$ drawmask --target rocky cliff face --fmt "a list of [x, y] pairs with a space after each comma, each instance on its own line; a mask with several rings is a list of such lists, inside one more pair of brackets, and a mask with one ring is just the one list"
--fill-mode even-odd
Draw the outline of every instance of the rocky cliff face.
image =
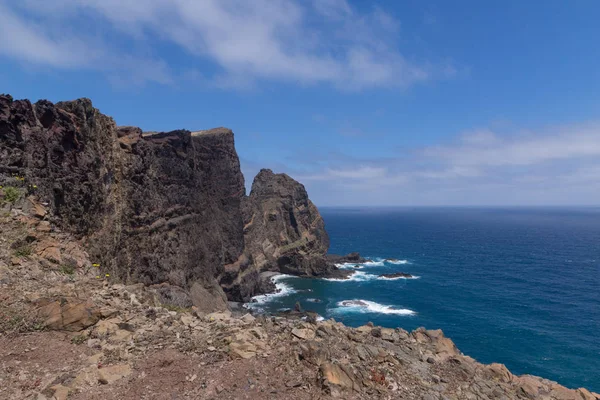
[[250, 194], [246, 197], [232, 131], [224, 128], [201, 131], [143, 132], [137, 127], [117, 127], [113, 119], [100, 113], [87, 98], [58, 104], [42, 101], [33, 104], [26, 100], [15, 101], [9, 96], [3, 94], [0, 99], [0, 185], [18, 184], [21, 189], [47, 205], [55, 224], [80, 238], [95, 262], [101, 265], [102, 271], [122, 281], [154, 284], [166, 282], [185, 289], [187, 296], [163, 286], [160, 290], [168, 301], [177, 298], [181, 306], [210, 304], [210, 308], [226, 307], [223, 287], [231, 300], [248, 301], [251, 296], [268, 290], [270, 281], [261, 279], [261, 271], [273, 271], [306, 276], [320, 276], [336, 268], [324, 258], [330, 244], [323, 220], [301, 184], [286, 175], [263, 169], [254, 180]]
[[324, 257], [329, 247], [329, 238], [325, 228], [324, 222], [315, 205], [310, 201], [303, 185], [284, 174], [274, 174], [271, 170], [263, 169], [254, 179], [250, 195], [243, 202], [244, 233], [246, 244], [246, 249], [255, 266], [262, 270], [270, 270], [297, 275], [318, 276], [328, 269]]
[[325, 257], [329, 247], [329, 238], [325, 229], [324, 222], [317, 208], [309, 199], [304, 186], [285, 174], [276, 174], [267, 169], [262, 169], [254, 180], [250, 194], [242, 200], [243, 228], [245, 243], [244, 255], [237, 264], [233, 264], [227, 268], [220, 282], [232, 299], [243, 301], [248, 301], [252, 295], [267, 291], [265, 279], [261, 279], [261, 272], [270, 271], [302, 276], [319, 276], [328, 275], [336, 268]]
[[32, 104], [27, 100], [15, 101], [9, 96], [0, 96], [0, 178], [5, 185], [17, 179], [26, 191], [48, 204], [57, 225], [83, 238], [94, 261], [100, 264], [103, 271], [124, 281], [140, 281], [148, 284], [166, 281], [185, 288], [193, 287], [197, 297], [223, 297], [216, 280], [227, 265], [235, 263], [242, 255], [244, 244], [240, 203], [244, 195], [244, 183], [234, 145], [233, 132], [223, 128], [194, 132], [182, 130], [164, 133], [144, 133], [138, 128], [118, 128], [112, 119], [100, 113], [88, 99], [53, 104], [45, 100]]

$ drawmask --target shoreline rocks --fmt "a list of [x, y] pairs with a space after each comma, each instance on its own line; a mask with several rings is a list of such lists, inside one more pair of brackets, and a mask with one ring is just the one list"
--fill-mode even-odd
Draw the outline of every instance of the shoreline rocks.
[[396, 273], [380, 274], [379, 276], [380, 278], [391, 279], [399, 279], [401, 278], [410, 279], [414, 278], [414, 276], [410, 274], [402, 272], [398, 272]]

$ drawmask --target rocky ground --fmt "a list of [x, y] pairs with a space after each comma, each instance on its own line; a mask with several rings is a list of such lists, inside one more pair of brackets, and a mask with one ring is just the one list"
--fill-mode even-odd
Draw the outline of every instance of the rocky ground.
[[206, 314], [195, 308], [182, 308], [166, 300], [165, 285], [148, 286], [119, 284], [86, 254], [78, 241], [47, 222], [44, 205], [31, 200], [19, 208], [4, 207], [0, 212], [0, 399], [314, 399], [334, 397], [349, 399], [563, 399], [592, 400], [600, 397], [584, 389], [570, 390], [550, 381], [531, 376], [514, 376], [501, 364], [483, 365], [462, 354], [441, 331], [420, 329], [412, 332], [369, 326], [351, 328], [333, 320], [313, 322], [309, 319], [260, 316], [228, 311]]

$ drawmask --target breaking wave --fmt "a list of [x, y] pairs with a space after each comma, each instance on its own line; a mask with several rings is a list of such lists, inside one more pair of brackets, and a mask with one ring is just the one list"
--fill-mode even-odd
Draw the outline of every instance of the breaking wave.
[[360, 269], [364, 267], [378, 267], [385, 266], [386, 262], [388, 264], [400, 265], [409, 264], [409, 261], [404, 259], [391, 259], [375, 258], [362, 263], [341, 263], [335, 264], [338, 268], [343, 269]]
[[395, 315], [415, 315], [417, 312], [407, 309], [399, 309], [392, 306], [384, 305], [371, 301], [360, 299], [356, 300], [344, 300], [337, 303], [338, 308], [333, 311], [335, 311], [368, 313], [392, 314]]
[[391, 260], [387, 259], [389, 260], [384, 261], [391, 264], [400, 265], [408, 264], [410, 262], [407, 260]]
[[379, 280], [386, 280], [390, 281], [403, 279], [405, 280], [420, 279], [420, 276], [414, 276], [414, 275], [410, 277], [406, 277], [402, 276], [390, 278], [391, 277], [386, 277], [380, 276], [376, 278]]
[[276, 285], [276, 292], [264, 294], [253, 296], [251, 302], [243, 304], [244, 308], [252, 309], [258, 311], [264, 310], [261, 306], [270, 301], [277, 298], [284, 297], [291, 294], [298, 292], [290, 286], [281, 280], [285, 279], [290, 278], [295, 278], [294, 276], [285, 274], [281, 274], [271, 277], [272, 282]]
[[361, 282], [375, 280], [385, 280], [390, 281], [403, 279], [405, 280], [417, 279], [421, 278], [418, 276], [404, 277], [406, 276], [392, 277], [390, 278], [367, 273], [360, 271], [355, 271], [347, 278], [323, 278], [323, 280], [335, 282]]
[[376, 275], [368, 274], [361, 271], [355, 271], [347, 278], [323, 278], [323, 280], [338, 282], [356, 282], [373, 280], [378, 278]]

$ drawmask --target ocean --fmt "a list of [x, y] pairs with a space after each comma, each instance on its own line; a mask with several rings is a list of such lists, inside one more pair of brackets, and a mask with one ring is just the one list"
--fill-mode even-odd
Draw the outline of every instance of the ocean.
[[[442, 329], [456, 344], [462, 352], [484, 363], [498, 362], [506, 365], [513, 373], [538, 375], [573, 388], [584, 387], [600, 393], [600, 208], [321, 208], [331, 240], [330, 253], [341, 254], [357, 251], [372, 261], [360, 266], [350, 280], [342, 281], [281, 276], [275, 278], [281, 293], [258, 297], [252, 307], [259, 311], [274, 312], [290, 308], [298, 301], [304, 309], [317, 312], [324, 318], [334, 318], [350, 326], [359, 326], [368, 322], [387, 327]], [[413, 275], [412, 279], [380, 279], [378, 274], [404, 272]], [[358, 304], [344, 301], [361, 300]], [[353, 264], [342, 267], [355, 269]]]

